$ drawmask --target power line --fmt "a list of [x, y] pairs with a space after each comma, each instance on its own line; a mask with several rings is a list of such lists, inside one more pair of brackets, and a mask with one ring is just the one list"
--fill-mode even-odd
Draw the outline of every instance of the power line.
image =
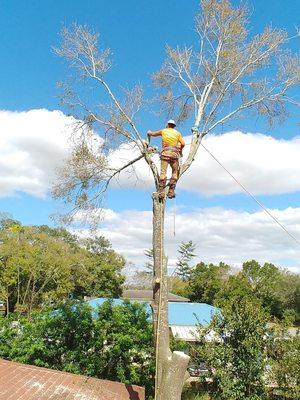
[[212, 158], [228, 173], [231, 177], [244, 191], [247, 194], [259, 205], [268, 216], [274, 220], [276, 224], [278, 224], [283, 231], [288, 235], [299, 245], [300, 245], [300, 241], [292, 234], [288, 231], [285, 227], [271, 212], [267, 210], [263, 204], [258, 200], [256, 198], [243, 184], [239, 182], [237, 178], [215, 157], [208, 148], [204, 146], [202, 142], [201, 141], [201, 145]]

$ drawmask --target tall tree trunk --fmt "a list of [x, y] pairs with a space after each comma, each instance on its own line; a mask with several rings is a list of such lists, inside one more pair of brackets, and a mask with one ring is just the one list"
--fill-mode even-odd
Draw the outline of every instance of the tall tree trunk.
[[5, 312], [5, 316], [8, 316], [10, 312], [9, 299], [8, 289], [7, 289], [6, 304]]
[[4, 315], [7, 316], [11, 313], [14, 313], [16, 304], [16, 300], [13, 294], [12, 296], [11, 293], [9, 291], [9, 287], [7, 287], [6, 302], [5, 306], [5, 310]]
[[153, 193], [153, 246], [154, 268], [153, 301], [153, 317], [155, 344], [156, 370], [155, 385], [156, 400], [180, 400], [183, 386], [185, 379], [189, 356], [181, 352], [171, 352], [169, 341], [168, 297], [167, 266], [167, 259], [164, 252], [164, 228], [165, 206], [165, 201], [159, 201], [157, 193]]

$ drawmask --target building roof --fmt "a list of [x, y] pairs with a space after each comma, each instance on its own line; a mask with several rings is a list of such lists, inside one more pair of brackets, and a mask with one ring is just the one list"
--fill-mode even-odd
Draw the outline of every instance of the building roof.
[[172, 325], [190, 326], [201, 325], [206, 326], [210, 324], [214, 315], [220, 313], [220, 310], [217, 308], [205, 303], [194, 303], [169, 303], [169, 324]]
[[[123, 293], [122, 298], [126, 299], [145, 300], [151, 301], [153, 297], [153, 291], [151, 290], [142, 290], [130, 289], [128, 290], [124, 290]], [[168, 299], [171, 302], [188, 302], [191, 301], [187, 298], [170, 293], [169, 292]]]
[[116, 382], [87, 377], [59, 371], [33, 366], [21, 364], [4, 360], [0, 360], [0, 400], [92, 400], [144, 400], [144, 389], [140, 387], [131, 385], [126, 385]]
[[[169, 302], [169, 325], [186, 326], [195, 326], [199, 324], [205, 326], [209, 325], [212, 319], [215, 314], [220, 313], [219, 309], [210, 305], [203, 303]], [[89, 301], [88, 303], [95, 309], [100, 305], [104, 303], [108, 299], [104, 298], [98, 298]], [[116, 306], [121, 304], [125, 301], [121, 299], [112, 299], [113, 302]], [[151, 308], [149, 302], [144, 302], [148, 311], [150, 317], [152, 314]]]
[[[173, 325], [169, 327], [171, 331], [173, 336], [179, 339], [190, 342], [194, 342], [199, 340], [200, 332], [199, 333], [199, 328], [195, 326], [183, 326]], [[211, 332], [206, 333], [204, 337], [206, 342], [220, 341], [220, 339], [214, 331], [209, 331]]]

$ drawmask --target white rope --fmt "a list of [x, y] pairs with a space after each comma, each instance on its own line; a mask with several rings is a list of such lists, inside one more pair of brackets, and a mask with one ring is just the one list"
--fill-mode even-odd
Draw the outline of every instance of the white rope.
[[173, 221], [173, 234], [175, 238], [176, 235], [176, 213], [177, 209], [176, 200], [176, 196], [174, 199], [174, 206]]

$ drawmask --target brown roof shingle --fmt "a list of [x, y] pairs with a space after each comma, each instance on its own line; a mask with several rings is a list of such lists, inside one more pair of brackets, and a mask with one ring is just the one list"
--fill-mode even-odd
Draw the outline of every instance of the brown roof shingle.
[[2, 360], [0, 360], [0, 400], [99, 400], [144, 400], [144, 389], [138, 386], [132, 385], [126, 385], [116, 382], [87, 377], [59, 371]]

